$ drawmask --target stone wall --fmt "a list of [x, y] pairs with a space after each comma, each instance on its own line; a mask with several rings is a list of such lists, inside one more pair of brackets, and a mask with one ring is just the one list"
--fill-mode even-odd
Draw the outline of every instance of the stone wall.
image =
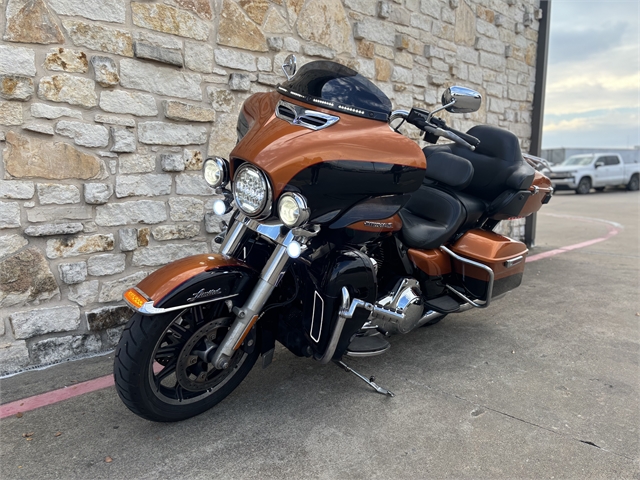
[[445, 87], [459, 83], [479, 90], [485, 98], [480, 112], [456, 117], [452, 126], [464, 129], [481, 122], [507, 127], [519, 136], [525, 149], [529, 144], [539, 0], [158, 0], [0, 0], [0, 149], [2, 153], [0, 201], [0, 374], [113, 348], [129, 313], [120, 300], [123, 291], [163, 264], [183, 256], [216, 250], [211, 235], [219, 230], [218, 221], [210, 214], [213, 194], [199, 173], [204, 157], [215, 154], [227, 156], [235, 142], [236, 115], [244, 99], [255, 92], [267, 91], [283, 80], [280, 65], [289, 52], [298, 55], [299, 65], [313, 59], [332, 59], [352, 67], [377, 83], [393, 100], [396, 108], [434, 107]]

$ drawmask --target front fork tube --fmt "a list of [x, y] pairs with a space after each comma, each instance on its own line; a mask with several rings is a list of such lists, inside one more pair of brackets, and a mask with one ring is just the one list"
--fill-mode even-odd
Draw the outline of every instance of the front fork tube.
[[[287, 252], [287, 247], [294, 239], [293, 232], [289, 232], [284, 238], [280, 238], [275, 249], [262, 271], [259, 280], [242, 308], [235, 307], [232, 312], [236, 314], [236, 318], [229, 331], [216, 351], [211, 361], [215, 368], [220, 369], [228, 368], [230, 358], [241, 345], [247, 335], [259, 317], [259, 313], [262, 309], [279, 281], [280, 274], [284, 271], [290, 258]], [[241, 221], [236, 220], [230, 229], [221, 250], [224, 255], [233, 255], [240, 245], [241, 240], [248, 227]]]

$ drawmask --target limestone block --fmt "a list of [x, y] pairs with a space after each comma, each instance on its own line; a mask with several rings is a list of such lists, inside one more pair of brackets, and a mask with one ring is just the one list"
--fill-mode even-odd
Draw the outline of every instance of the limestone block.
[[4, 235], [0, 236], [0, 259], [12, 254], [16, 252], [28, 244], [28, 240], [20, 235], [15, 234], [13, 235]]
[[212, 128], [208, 146], [207, 155], [210, 156], [218, 155], [224, 158], [229, 158], [229, 155], [235, 146], [237, 141], [237, 135], [235, 129], [237, 122], [237, 115], [231, 114], [219, 114]]
[[201, 242], [188, 244], [171, 244], [140, 249], [136, 250], [133, 254], [132, 262], [134, 266], [158, 266], [163, 265], [187, 256], [199, 254], [208, 253], [208, 244]]
[[186, 67], [191, 70], [203, 73], [212, 73], [213, 69], [214, 55], [212, 46], [193, 42], [185, 41], [185, 56], [184, 58]]
[[206, 87], [207, 95], [212, 103], [212, 105], [215, 111], [228, 113], [232, 111], [235, 105], [235, 99], [232, 93], [226, 89], [222, 89], [212, 85]]
[[138, 245], [137, 240], [137, 230], [133, 228], [127, 228], [118, 230], [119, 242], [119, 247], [121, 251], [125, 252], [132, 251], [136, 249]]
[[[294, 38], [290, 37], [285, 37], [283, 43], [283, 50], [287, 51], [288, 52], [299, 52], [301, 48], [300, 46], [300, 42], [298, 41]], [[277, 66], [279, 70], [282, 63], [282, 62], [277, 65]]]
[[79, 335], [77, 336], [67, 336], [51, 338], [35, 342], [31, 345], [31, 352], [34, 363], [41, 365], [45, 365], [53, 363], [76, 356], [99, 352], [102, 348], [102, 343], [98, 335]]
[[272, 51], [280, 51], [283, 49], [284, 43], [283, 38], [281, 37], [268, 37], [266, 38], [268, 49]]
[[150, 196], [167, 195], [171, 193], [171, 187], [172, 181], [171, 176], [163, 174], [145, 174], [141, 175], [119, 175], [116, 179], [116, 185], [115, 192], [117, 198], [133, 196]]
[[215, 194], [215, 190], [207, 184], [202, 175], [184, 173], [176, 176], [176, 193], [179, 195], [198, 195], [202, 196]]
[[185, 170], [185, 162], [183, 154], [175, 153], [171, 153], [167, 154], [160, 154], [161, 167], [163, 171], [168, 172], [180, 172]]
[[93, 50], [129, 57], [133, 57], [133, 40], [131, 34], [127, 31], [103, 26], [96, 24], [89, 24], [84, 22], [73, 20], [63, 20], [62, 22], [75, 46], [83, 46]]
[[51, 49], [45, 58], [44, 66], [47, 70], [58, 71], [85, 73], [88, 71], [88, 60], [86, 55], [84, 52], [60, 47], [59, 48]]
[[33, 79], [29, 77], [13, 75], [0, 75], [0, 98], [7, 100], [17, 100], [26, 101], [30, 100], [34, 92], [34, 86]]
[[21, 47], [16, 47], [4, 45], [0, 45], [0, 74], [16, 75], [32, 77], [36, 75], [35, 58], [35, 54], [34, 50]]
[[113, 113], [128, 114], [132, 114], [138, 116], [156, 116], [158, 112], [155, 98], [151, 95], [138, 92], [130, 92], [122, 90], [115, 90], [111, 91], [103, 91], [100, 95], [100, 108], [105, 111]]
[[303, 47], [303, 51], [306, 55], [314, 57], [319, 57], [328, 59], [332, 59], [336, 57], [335, 51], [330, 48], [315, 44], [304, 44]]
[[178, 198], [174, 197], [169, 199], [170, 215], [171, 220], [176, 221], [193, 221], [200, 222], [204, 217], [204, 202], [194, 198]]
[[74, 105], [78, 105], [90, 108], [97, 105], [97, 96], [95, 90], [95, 81], [86, 78], [73, 76], [68, 74], [60, 74], [49, 77], [43, 77], [40, 81], [38, 89], [38, 97], [55, 102], [65, 102]]
[[96, 207], [96, 213], [95, 222], [100, 226], [117, 226], [129, 224], [143, 223], [148, 224], [155, 224], [163, 222], [167, 219], [165, 203], [160, 201], [142, 200], [108, 204]]
[[33, 182], [17, 181], [2, 181], [0, 184], [0, 198], [9, 199], [31, 199], [35, 193], [35, 186]]
[[109, 131], [104, 127], [100, 125], [93, 125], [72, 121], [62, 120], [57, 123], [55, 131], [60, 135], [72, 138], [76, 145], [91, 147], [106, 147], [109, 142]]
[[266, 57], [259, 57], [257, 62], [258, 68], [259, 71], [268, 72], [272, 70], [272, 62], [270, 58]]
[[39, 184], [37, 186], [38, 197], [41, 205], [54, 204], [60, 204], [79, 203], [80, 199], [80, 193], [78, 188], [74, 185], [46, 184]]
[[[334, 50], [338, 53], [350, 52], [352, 49], [352, 30], [345, 11], [340, 0], [310, 0], [306, 4], [298, 16], [297, 25], [297, 29], [300, 36], [306, 40], [317, 42]], [[324, 28], [317, 28], [322, 25]], [[375, 4], [372, 0], [370, 3]]]
[[5, 375], [17, 372], [21, 370], [28, 365], [30, 361], [29, 354], [25, 341], [21, 340], [17, 340], [9, 343], [0, 344], [0, 375]]
[[125, 59], [120, 62], [120, 69], [121, 85], [127, 88], [142, 90], [161, 95], [198, 100], [202, 100], [202, 93], [200, 85], [202, 80], [201, 75], [181, 72], [165, 67], [159, 67], [134, 60]]
[[19, 125], [23, 124], [22, 104], [18, 102], [0, 101], [0, 125], [12, 126]]
[[66, 284], [78, 284], [84, 282], [88, 273], [87, 268], [86, 262], [82, 261], [83, 262], [66, 263], [58, 265], [58, 269], [60, 276], [61, 280]]
[[485, 52], [481, 50], [479, 57], [479, 62], [480, 66], [492, 70], [500, 71], [504, 71], [506, 64], [506, 60], [504, 55], [498, 55]]
[[176, 0], [176, 3], [181, 7], [192, 11], [197, 14], [202, 18], [210, 20], [212, 19], [212, 12], [211, 5], [209, 0]]
[[137, 272], [135, 273], [110, 282], [103, 282], [99, 294], [98, 301], [102, 303], [118, 301], [122, 300], [122, 296], [126, 290], [134, 286], [144, 279], [148, 274], [145, 272]]
[[6, 15], [7, 22], [3, 39], [8, 41], [26, 43], [50, 44], [53, 43], [64, 43], [64, 38], [56, 22], [55, 16], [49, 9], [44, 0], [9, 0], [7, 4]]
[[381, 81], [387, 81], [391, 78], [392, 70], [392, 66], [390, 62], [382, 58], [376, 57], [374, 61], [375, 63], [375, 75], [376, 80]]
[[203, 165], [203, 156], [201, 151], [197, 150], [193, 150], [185, 149], [183, 152], [184, 165], [186, 170], [201, 170]]
[[11, 228], [15, 228], [21, 226], [20, 213], [20, 204], [13, 202], [0, 202], [0, 229]]
[[[258, 73], [258, 83], [264, 85], [275, 86], [282, 82], [282, 77], [278, 75], [269, 74], [265, 73]], [[232, 109], [228, 109], [229, 111]]]
[[30, 110], [31, 116], [37, 118], [56, 119], [65, 116], [75, 118], [82, 119], [82, 114], [80, 111], [64, 107], [57, 107], [39, 103], [35, 103], [31, 105]]
[[120, 23], [124, 23], [126, 14], [125, 7], [125, 0], [92, 0], [88, 2], [84, 0], [48, 0], [51, 7], [57, 14], [72, 16], [81, 16], [93, 20], [100, 20], [108, 22]]
[[268, 51], [266, 40], [262, 32], [243, 11], [237, 4], [230, 0], [223, 0], [222, 9], [218, 30], [218, 44], [254, 51]]
[[113, 145], [110, 150], [113, 152], [136, 152], [136, 139], [135, 132], [130, 129], [121, 127], [111, 127], [111, 131], [113, 139]]
[[22, 126], [23, 130], [50, 135], [54, 135], [54, 126], [47, 124], [31, 123]]
[[[120, 340], [125, 327], [121, 325], [120, 327], [112, 328], [107, 329], [105, 339], [103, 342], [104, 348], [115, 348], [118, 344]], [[188, 1], [186, 0], [178, 0], [178, 2], [183, 1]]]
[[215, 121], [215, 111], [211, 109], [178, 101], [171, 100], [163, 102], [165, 117], [174, 120], [192, 122], [211, 122]]
[[268, 13], [266, 17], [262, 28], [264, 32], [280, 34], [284, 34], [291, 33], [291, 29], [286, 21], [275, 8], [271, 8]]
[[121, 126], [131, 127], [135, 127], [136, 123], [134, 119], [130, 118], [123, 118], [115, 116], [110, 115], [96, 114], [93, 120], [97, 123], [102, 123]]
[[60, 235], [70, 235], [84, 231], [84, 226], [80, 223], [55, 223], [53, 224], [30, 225], [24, 230], [24, 234], [31, 237], [53, 236]]
[[179, 125], [160, 122], [146, 122], [138, 124], [138, 140], [142, 143], [156, 145], [179, 145], [202, 144], [206, 142], [207, 138], [207, 131], [206, 127], [193, 126], [189, 125]]
[[85, 206], [72, 207], [66, 206], [64, 207], [47, 207], [28, 209], [27, 212], [27, 218], [29, 222], [58, 222], [61, 220], [84, 220], [92, 218], [92, 211], [91, 207]]
[[125, 306], [109, 306], [86, 312], [85, 314], [90, 331], [100, 331], [126, 324], [132, 314], [131, 308]]
[[150, 237], [150, 228], [146, 227], [142, 228], [137, 229], [137, 240], [138, 246], [140, 246], [144, 247], [148, 246]]
[[203, 41], [207, 40], [209, 36], [209, 25], [191, 14], [167, 5], [131, 2], [132, 18], [134, 25], [145, 28], [171, 34]]
[[184, 225], [164, 225], [156, 227], [152, 230], [153, 238], [158, 241], [162, 241], [193, 238], [198, 235], [200, 231], [200, 227], [199, 224], [188, 224]]
[[265, 18], [270, 5], [268, 1], [264, 0], [240, 0], [238, 3], [239, 5], [250, 18], [259, 25], [263, 24]]
[[219, 66], [227, 67], [239, 70], [252, 71], [256, 72], [256, 60], [254, 55], [247, 53], [226, 49], [215, 49], [214, 54], [215, 61]]
[[116, 85], [119, 83], [120, 79], [115, 61], [109, 57], [101, 56], [91, 56], [91, 62], [94, 72], [95, 81], [103, 87], [111, 87]]
[[68, 295], [68, 299], [83, 307], [88, 305], [97, 301], [99, 290], [99, 280], [91, 280], [75, 285], [69, 286]]
[[89, 275], [98, 276], [105, 276], [123, 272], [125, 268], [125, 254], [103, 254], [90, 257], [87, 262], [87, 268]]
[[380, 20], [366, 17], [354, 24], [353, 37], [356, 39], [364, 39], [376, 43], [392, 47], [395, 46], [395, 38], [396, 32], [394, 26], [387, 22]]
[[164, 63], [181, 67], [183, 66], [183, 59], [181, 50], [178, 50], [161, 47], [147, 43], [136, 41], [134, 44], [134, 54], [136, 58], [139, 58], [153, 60]]
[[119, 160], [119, 173], [123, 174], [136, 173], [143, 173], [152, 172], [155, 170], [156, 160], [156, 154], [150, 154], [144, 155], [140, 154], [133, 154], [129, 155], [120, 155]]
[[35, 248], [27, 248], [3, 260], [0, 264], [0, 307], [6, 307], [20, 305], [25, 305], [31, 302], [49, 300], [60, 293], [57, 283], [49, 267], [48, 263], [40, 251]]
[[46, 244], [46, 251], [47, 257], [51, 259], [71, 257], [86, 254], [113, 250], [114, 246], [114, 239], [113, 234], [97, 234], [48, 240]]

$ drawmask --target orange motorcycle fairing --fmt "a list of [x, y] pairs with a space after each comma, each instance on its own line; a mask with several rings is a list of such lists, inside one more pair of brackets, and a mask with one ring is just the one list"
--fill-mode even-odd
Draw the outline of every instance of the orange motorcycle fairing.
[[154, 315], [180, 309], [189, 308], [193, 306], [236, 297], [248, 289], [244, 288], [256, 280], [258, 274], [242, 261], [218, 254], [201, 254], [184, 258], [173, 262], [152, 273], [135, 286], [124, 293], [123, 297], [127, 304], [140, 313], [147, 315]]
[[413, 249], [408, 249], [408, 255], [411, 261], [423, 272], [430, 276], [440, 276], [450, 274], [452, 269], [451, 264], [451, 259], [449, 255], [438, 249], [425, 250]]

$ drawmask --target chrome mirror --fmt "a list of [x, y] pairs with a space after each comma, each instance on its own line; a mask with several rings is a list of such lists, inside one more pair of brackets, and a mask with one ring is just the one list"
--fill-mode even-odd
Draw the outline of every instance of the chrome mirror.
[[295, 55], [291, 54], [286, 57], [282, 67], [283, 72], [289, 81], [295, 74], [297, 70], [297, 64]]
[[480, 108], [482, 99], [481, 94], [469, 88], [457, 86], [451, 86], [442, 94], [442, 106], [448, 111], [452, 113], [471, 113], [476, 111]]

